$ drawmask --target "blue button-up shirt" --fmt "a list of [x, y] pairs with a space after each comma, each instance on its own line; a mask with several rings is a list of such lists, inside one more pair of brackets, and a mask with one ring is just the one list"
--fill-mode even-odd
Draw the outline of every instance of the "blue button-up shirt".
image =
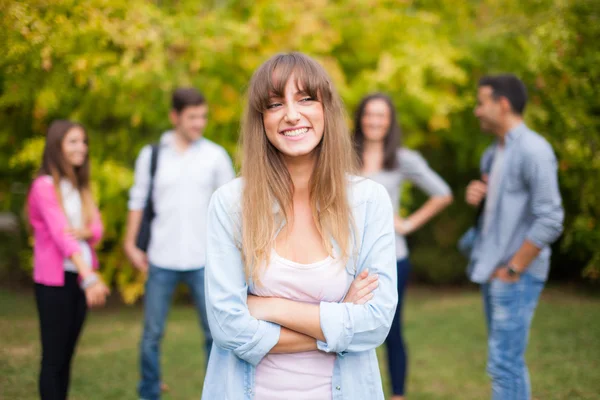
[[[470, 258], [468, 273], [472, 281], [479, 283], [487, 282], [495, 269], [509, 261], [527, 239], [541, 249], [540, 254], [528, 265], [527, 272], [540, 280], [546, 280], [549, 272], [551, 250], [550, 245], [562, 234], [564, 214], [557, 178], [557, 160], [550, 144], [541, 136], [522, 123], [510, 131], [505, 138], [504, 164], [497, 199], [488, 217], [492, 219], [489, 223], [489, 230], [484, 234], [477, 234]], [[481, 160], [481, 174], [489, 174], [493, 163], [493, 159], [498, 142], [488, 147]]]
[[[332, 398], [336, 400], [384, 399], [380, 374], [375, 349], [384, 342], [392, 322], [397, 303], [395, 241], [392, 204], [386, 191], [381, 185], [367, 179], [353, 177], [350, 182], [348, 198], [355, 224], [354, 249], [346, 265], [346, 271], [355, 276], [368, 267], [370, 274], [379, 274], [379, 285], [372, 300], [363, 305], [320, 302], [320, 322], [326, 341], [316, 343], [321, 351], [337, 353], [332, 380]], [[208, 320], [214, 341], [203, 389], [203, 399], [249, 400], [254, 398], [254, 384], [255, 368], [279, 340], [280, 325], [256, 319], [250, 315], [247, 305], [247, 295], [254, 285], [246, 280], [240, 251], [242, 178], [238, 178], [220, 188], [213, 196], [209, 207], [206, 276], [205, 282]]]

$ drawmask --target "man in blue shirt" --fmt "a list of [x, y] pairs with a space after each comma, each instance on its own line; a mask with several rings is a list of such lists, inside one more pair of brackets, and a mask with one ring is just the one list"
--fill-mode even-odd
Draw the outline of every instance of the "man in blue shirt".
[[466, 202], [475, 207], [482, 207], [468, 269], [470, 280], [481, 284], [488, 331], [488, 372], [492, 379], [492, 399], [497, 400], [515, 400], [530, 399], [531, 393], [529, 377], [524, 358], [532, 317], [548, 275], [551, 251], [550, 246], [561, 234], [564, 215], [557, 177], [557, 161], [551, 146], [543, 137], [528, 128], [523, 121], [523, 113], [527, 100], [527, 92], [524, 83], [512, 74], [483, 77], [479, 83], [477, 105], [474, 112], [480, 123], [481, 129], [496, 136], [496, 140], [485, 152], [481, 160], [481, 180], [471, 181], [466, 190]]

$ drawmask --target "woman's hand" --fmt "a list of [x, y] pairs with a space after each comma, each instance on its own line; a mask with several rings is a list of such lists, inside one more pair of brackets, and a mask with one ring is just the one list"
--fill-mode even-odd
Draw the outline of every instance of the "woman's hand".
[[106, 285], [100, 280], [89, 287], [85, 289], [85, 293], [87, 305], [92, 308], [102, 306], [105, 304], [106, 298], [110, 293], [110, 291]]
[[368, 275], [368, 269], [364, 269], [355, 279], [352, 283], [343, 301], [344, 303], [364, 304], [374, 297], [373, 291], [378, 287], [378, 274]]
[[[286, 313], [290, 305], [294, 301], [273, 297], [262, 297], [248, 294], [247, 299], [247, 304], [250, 314], [255, 318], [260, 320], [273, 322], [282, 325], [276, 317], [282, 313]], [[378, 287], [379, 283], [377, 274], [368, 275], [368, 269], [363, 270], [352, 283], [343, 301], [346, 303], [351, 303], [359, 305], [364, 304], [374, 297], [373, 291]]]
[[406, 236], [411, 233], [412, 233], [414, 229], [412, 224], [408, 219], [404, 219], [398, 216], [394, 216], [394, 226], [396, 233], [402, 236]]
[[66, 233], [74, 238], [74, 239], [79, 240], [87, 240], [91, 238], [92, 236], [91, 230], [87, 228], [78, 229], [74, 228], [68, 228], [67, 230], [66, 228]]

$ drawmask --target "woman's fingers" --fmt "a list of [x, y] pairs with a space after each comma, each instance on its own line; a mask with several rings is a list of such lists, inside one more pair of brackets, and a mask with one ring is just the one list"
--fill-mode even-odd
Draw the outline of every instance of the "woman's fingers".
[[378, 274], [373, 274], [369, 275], [368, 269], [365, 269], [358, 275], [352, 283], [346, 296], [344, 299], [344, 302], [355, 303], [355, 304], [374, 289], [369, 289], [371, 284], [378, 282]]
[[378, 280], [378, 276], [377, 274], [373, 274], [363, 279], [357, 280], [355, 280], [355, 288], [358, 292], [359, 291], [363, 289], [367, 286], [373, 282]]
[[361, 305], [364, 304], [370, 300], [374, 297], [374, 293], [369, 293], [369, 294], [360, 299], [353, 304]]
[[351, 285], [351, 289], [353, 287], [355, 288], [360, 285], [364, 282], [364, 280], [368, 278], [368, 270], [364, 270], [354, 279]]
[[109, 289], [102, 283], [98, 283], [87, 290], [86, 291], [86, 301], [89, 307], [92, 308], [104, 305], [106, 301], [106, 297], [109, 293]]
[[370, 276], [366, 279], [360, 282], [361, 289], [356, 288], [348, 299], [348, 301], [357, 304], [363, 304], [367, 301], [373, 296], [367, 297], [379, 286], [378, 275], [376, 274]]
[[375, 280], [371, 282], [365, 287], [359, 291], [358, 290], [357, 295], [356, 294], [357, 299], [361, 299], [370, 294], [377, 288], [379, 284], [378, 279], [375, 279]]

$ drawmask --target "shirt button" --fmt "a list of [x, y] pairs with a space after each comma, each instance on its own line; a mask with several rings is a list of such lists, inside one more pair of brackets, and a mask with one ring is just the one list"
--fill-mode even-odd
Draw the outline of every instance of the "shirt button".
[[337, 391], [341, 390], [341, 387], [340, 386], [336, 386], [336, 390], [339, 390]]

